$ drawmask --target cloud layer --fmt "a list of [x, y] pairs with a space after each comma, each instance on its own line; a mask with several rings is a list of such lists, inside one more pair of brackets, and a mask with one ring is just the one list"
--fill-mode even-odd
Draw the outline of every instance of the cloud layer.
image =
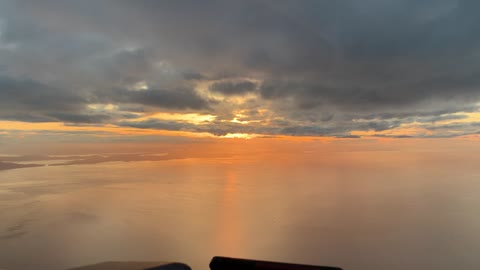
[[[201, 132], [223, 135], [230, 133], [252, 133], [268, 135], [307, 135], [349, 137], [372, 135], [387, 136], [447, 137], [478, 133], [476, 115], [480, 100], [480, 38], [478, 34], [480, 19], [476, 14], [480, 7], [479, 1], [387, 0], [347, 1], [135, 1], [43, 1], [0, 1], [0, 120], [12, 120], [28, 122], [64, 122], [70, 124], [93, 124]], [[153, 118], [157, 113], [214, 115], [216, 119], [204, 122]]]

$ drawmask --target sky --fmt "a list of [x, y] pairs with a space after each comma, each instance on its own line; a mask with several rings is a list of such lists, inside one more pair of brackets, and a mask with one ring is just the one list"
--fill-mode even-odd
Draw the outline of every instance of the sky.
[[57, 1], [53, 0], [0, 0], [0, 148], [14, 144], [56, 142], [67, 143], [117, 141], [133, 143], [154, 141], [167, 143], [209, 139], [234, 138], [341, 140], [431, 139], [470, 140], [480, 137], [480, 18], [478, 14], [480, 2], [475, 0], [350, 0], [254, 1], [114, 0]]

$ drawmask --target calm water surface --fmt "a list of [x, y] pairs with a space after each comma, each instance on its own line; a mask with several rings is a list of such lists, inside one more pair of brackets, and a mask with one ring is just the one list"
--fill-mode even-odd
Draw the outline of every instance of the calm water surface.
[[444, 154], [374, 153], [357, 152], [324, 155], [306, 153], [307, 157], [292, 157], [288, 159], [253, 159], [249, 158], [189, 159], [149, 162], [111, 163], [88, 165], [45, 167], [0, 171], [0, 269], [60, 269], [110, 260], [173, 260], [186, 262], [195, 269], [206, 270], [211, 256], [218, 255], [315, 264], [335, 265], [354, 270], [387, 269], [480, 269], [480, 168], [459, 158]]

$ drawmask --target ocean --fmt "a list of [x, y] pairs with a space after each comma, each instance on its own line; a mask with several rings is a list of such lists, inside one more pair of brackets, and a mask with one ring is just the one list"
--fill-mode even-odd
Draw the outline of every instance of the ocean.
[[480, 229], [480, 169], [469, 156], [430, 152], [421, 153], [378, 151], [357, 151], [336, 153], [306, 152], [301, 156], [291, 156], [287, 158], [240, 156], [172, 159], [56, 166], [45, 166], [0, 171], [0, 269], [63, 269], [106, 261], [179, 261], [189, 264], [193, 269], [206, 270], [210, 259], [215, 255], [310, 264], [338, 266], [349, 270], [458, 269], [480, 269]]

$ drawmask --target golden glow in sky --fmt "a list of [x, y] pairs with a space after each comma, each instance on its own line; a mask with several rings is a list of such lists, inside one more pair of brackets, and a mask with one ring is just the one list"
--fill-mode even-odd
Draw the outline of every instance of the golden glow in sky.
[[[288, 140], [294, 140], [295, 136], [289, 136], [274, 134], [242, 133], [228, 132], [222, 135], [216, 135], [206, 131], [202, 132], [187, 129], [183, 130], [169, 130], [146, 128], [125, 127], [112, 124], [96, 125], [72, 125], [56, 122], [34, 123], [15, 121], [0, 121], [0, 134], [8, 138], [27, 138], [30, 136], [53, 135], [67, 134], [90, 138], [93, 142], [95, 137], [113, 137], [121, 135], [128, 136], [177, 136], [191, 138], [226, 138], [249, 139], [260, 137], [270, 136], [278, 138], [291, 138]], [[366, 139], [388, 137], [396, 138], [415, 137], [425, 137], [434, 136], [436, 129], [440, 130], [444, 127], [448, 127], [443, 131], [446, 137], [477, 138], [479, 134], [473, 134], [476, 132], [477, 124], [480, 123], [480, 113], [476, 112], [454, 114], [454, 116], [462, 116], [458, 119], [448, 120], [442, 120], [434, 122], [418, 122], [406, 123], [390, 129], [379, 131], [373, 129], [365, 130], [354, 130], [350, 132], [351, 135]], [[139, 117], [131, 120], [131, 122], [140, 122], [156, 120], [171, 121], [190, 124], [194, 126], [207, 126], [216, 120], [217, 116], [209, 114], [187, 113], [167, 113], [159, 112], [148, 115]], [[238, 120], [241, 119], [249, 119], [244, 115], [240, 114], [236, 114], [233, 119], [228, 121], [234, 124], [243, 126], [248, 125], [267, 125], [270, 119], [258, 120]], [[117, 106], [110, 104], [93, 104], [88, 106], [93, 110], [112, 111], [117, 110]], [[459, 126], [464, 127], [466, 124], [471, 126], [472, 134], [466, 135], [463, 134], [465, 130], [457, 130], [453, 127]], [[302, 136], [298, 139], [311, 137], [312, 138], [336, 139], [335, 136]]]
[[200, 124], [204, 124], [206, 122], [212, 122], [217, 117], [213, 115], [203, 115], [195, 113], [189, 113], [185, 114], [177, 113], [170, 113], [160, 112], [158, 113], [154, 113], [154, 114], [134, 119], [134, 121], [143, 121], [153, 119], [162, 120], [166, 120], [179, 121], [186, 122], [198, 125]]

